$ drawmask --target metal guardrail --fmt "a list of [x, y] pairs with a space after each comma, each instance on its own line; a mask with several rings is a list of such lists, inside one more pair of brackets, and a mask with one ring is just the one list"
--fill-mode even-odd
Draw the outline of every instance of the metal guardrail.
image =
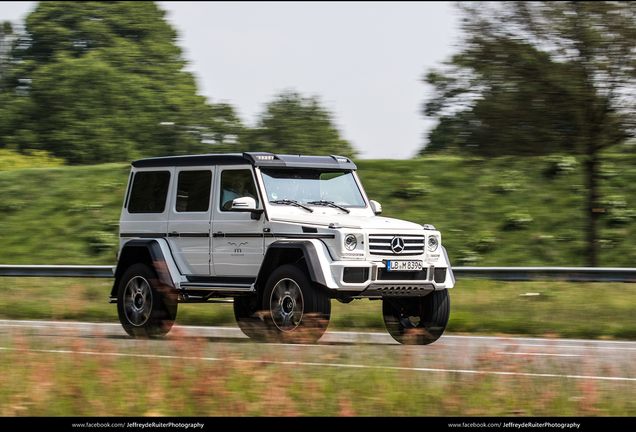
[[[557, 280], [587, 282], [636, 282], [636, 268], [571, 267], [452, 267], [456, 278], [498, 280], [509, 281]], [[114, 274], [114, 266], [51, 265], [0, 265], [0, 276], [15, 277], [47, 277], [112, 278]]]
[[51, 277], [110, 278], [114, 277], [114, 266], [95, 266], [73, 265], [0, 265], [0, 276], [27, 277]]
[[615, 268], [593, 267], [452, 267], [456, 278], [500, 280], [509, 281], [558, 280], [576, 282], [636, 282], [636, 268]]

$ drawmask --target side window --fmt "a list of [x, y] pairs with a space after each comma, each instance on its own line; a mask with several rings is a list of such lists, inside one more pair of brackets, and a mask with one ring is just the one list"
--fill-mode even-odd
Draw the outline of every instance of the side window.
[[224, 170], [221, 175], [221, 198], [220, 205], [222, 211], [230, 211], [233, 199], [241, 197], [251, 197], [255, 199], [258, 207], [258, 197], [251, 170], [247, 169], [243, 169], [241, 170]]
[[204, 171], [183, 171], [179, 173], [178, 180], [176, 207], [176, 212], [206, 212], [209, 207], [212, 175], [209, 169]]
[[128, 213], [162, 213], [165, 207], [170, 179], [170, 173], [167, 171], [149, 171], [147, 172], [137, 172], [134, 177], [128, 204]]

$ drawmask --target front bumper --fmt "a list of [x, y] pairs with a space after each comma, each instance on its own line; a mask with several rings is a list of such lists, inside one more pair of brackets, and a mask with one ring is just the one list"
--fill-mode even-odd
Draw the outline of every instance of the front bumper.
[[433, 291], [452, 288], [455, 283], [454, 275], [445, 250], [443, 250], [443, 258], [434, 263], [425, 262], [421, 271], [391, 272], [386, 269], [386, 261], [335, 261], [330, 264], [333, 279], [336, 283], [338, 291], [346, 291], [355, 297], [366, 298], [378, 298], [392, 296], [420, 297], [428, 294]]

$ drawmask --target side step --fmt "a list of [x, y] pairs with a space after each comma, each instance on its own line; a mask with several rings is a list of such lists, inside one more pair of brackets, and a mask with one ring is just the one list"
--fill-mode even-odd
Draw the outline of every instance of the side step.
[[180, 284], [179, 300], [188, 303], [232, 303], [234, 299], [220, 299], [216, 296], [222, 296], [227, 295], [231, 296], [241, 293], [247, 293], [256, 292], [252, 284], [239, 284], [204, 282], [187, 282]]
[[[230, 295], [244, 293], [253, 293], [256, 291], [253, 284], [239, 284], [206, 282], [182, 282], [180, 285], [179, 296], [189, 302], [227, 303], [232, 303], [232, 299], [225, 300], [219, 299], [214, 299], [210, 296], [218, 294], [222, 295], [225, 294]], [[109, 302], [112, 304], [117, 303], [117, 298], [111, 295]]]
[[220, 283], [216, 283], [212, 282], [208, 283], [196, 282], [181, 282], [180, 286], [181, 292], [194, 291], [214, 291], [222, 293], [251, 292], [255, 292], [254, 284], [242, 284]]

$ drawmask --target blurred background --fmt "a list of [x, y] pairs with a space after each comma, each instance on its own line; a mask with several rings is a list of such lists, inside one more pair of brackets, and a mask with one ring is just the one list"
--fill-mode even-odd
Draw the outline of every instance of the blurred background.
[[[46, 2], [0, 2], [0, 264], [114, 265], [118, 244], [118, 221], [132, 159], [155, 156], [256, 151], [296, 154], [335, 154], [353, 157], [369, 197], [382, 203], [384, 216], [432, 224], [440, 231], [453, 266], [633, 267], [636, 260], [636, 2]], [[405, 371], [319, 374], [313, 366], [270, 366], [279, 354], [273, 346], [192, 343], [186, 347], [177, 334], [168, 346], [141, 343], [125, 349], [195, 355], [254, 357], [256, 363], [217, 364], [195, 361], [183, 369], [178, 358], [129, 357], [124, 361], [59, 359], [29, 348], [26, 360], [18, 350], [30, 346], [60, 349], [65, 337], [26, 341], [20, 335], [3, 341], [0, 363], [0, 415], [208, 415], [215, 411], [240, 415], [553, 415], [634, 415], [634, 362], [602, 364], [603, 371], [620, 369], [623, 382], [606, 384], [543, 379], [444, 376], [433, 382], [420, 373], [412, 390], [414, 361], [461, 360], [461, 351], [439, 352], [375, 346], [304, 356], [343, 363], [378, 357], [378, 363], [405, 362]], [[636, 298], [631, 284], [539, 281], [517, 283], [461, 279], [451, 293], [453, 306], [447, 333], [635, 340], [636, 326], [632, 319]], [[0, 319], [118, 322], [115, 307], [106, 303], [111, 281], [0, 277]], [[341, 305], [335, 303], [330, 329], [384, 331], [379, 301]], [[179, 312], [178, 324], [235, 325], [232, 308], [185, 305]], [[475, 363], [488, 369], [527, 372], [533, 362], [478, 352]], [[110, 338], [71, 339], [69, 352], [120, 350]], [[557, 364], [558, 374], [567, 373], [571, 365]], [[167, 398], [177, 382], [180, 397]], [[179, 405], [186, 397], [201, 404]], [[276, 378], [292, 370], [291, 380]]]
[[[356, 158], [369, 195], [384, 204], [385, 214], [433, 224], [442, 231], [454, 265], [507, 265], [630, 266], [636, 256], [631, 244], [634, 232], [634, 89], [635, 4], [603, 2], [561, 3], [464, 3], [432, 2], [398, 3], [140, 2], [4, 2], [0, 7], [0, 170], [63, 165], [70, 176], [89, 175], [105, 163], [127, 163], [137, 158], [180, 154], [261, 151], [297, 154], [338, 154]], [[64, 191], [71, 179], [61, 179], [55, 202], [26, 205], [39, 199], [33, 171], [17, 182], [15, 172], [2, 176], [2, 262], [12, 263], [48, 259], [76, 263], [110, 262], [114, 246], [121, 188], [125, 180], [124, 168], [101, 180], [103, 196], [91, 189], [81, 198], [81, 185]], [[42, 215], [55, 216], [59, 232], [76, 229], [83, 245], [32, 249], [12, 233], [49, 226], [40, 222]], [[230, 87], [235, 93], [241, 108], [232, 104]], [[366, 132], [359, 133], [361, 118], [351, 113], [358, 109]], [[256, 99], [272, 97], [257, 109]], [[245, 99], [245, 88], [254, 90], [251, 99]]]

